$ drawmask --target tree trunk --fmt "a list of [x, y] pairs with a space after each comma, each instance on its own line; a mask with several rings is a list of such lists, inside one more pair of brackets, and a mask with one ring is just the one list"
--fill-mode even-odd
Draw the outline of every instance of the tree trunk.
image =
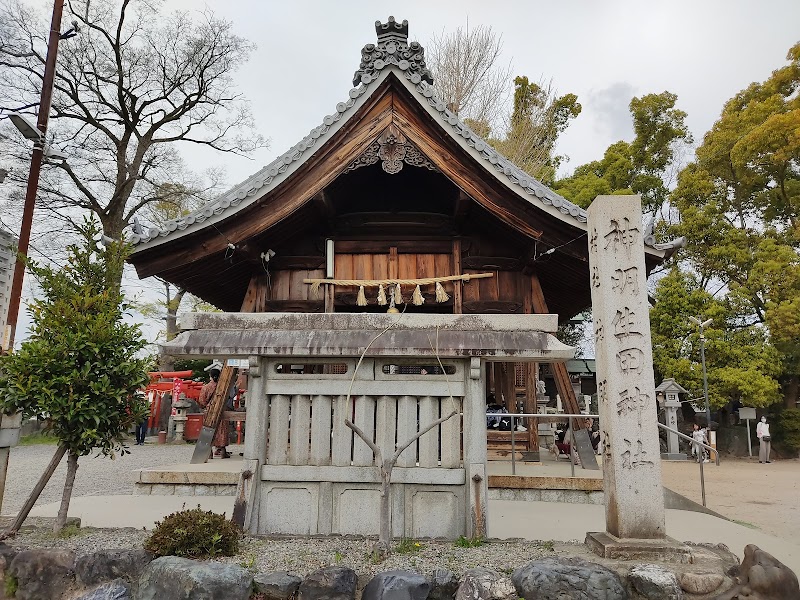
[[390, 460], [384, 462], [380, 469], [381, 483], [380, 528], [378, 545], [375, 552], [379, 554], [381, 559], [385, 558], [391, 552], [392, 526], [392, 518], [390, 488], [391, 473], [395, 462]]
[[66, 478], [60, 508], [54, 526], [54, 533], [58, 534], [64, 526], [67, 520], [68, 510], [73, 490], [75, 477], [78, 466], [78, 455], [73, 452], [69, 452], [68, 458]]
[[785, 408], [799, 408], [800, 396], [800, 376], [796, 375], [789, 375], [784, 386], [784, 402]]
[[57, 449], [47, 468], [28, 498], [14, 521], [8, 529], [0, 536], [0, 540], [14, 536], [19, 530], [29, 514], [44, 488], [49, 481], [67, 450], [67, 448], [64, 444], [60, 444]]

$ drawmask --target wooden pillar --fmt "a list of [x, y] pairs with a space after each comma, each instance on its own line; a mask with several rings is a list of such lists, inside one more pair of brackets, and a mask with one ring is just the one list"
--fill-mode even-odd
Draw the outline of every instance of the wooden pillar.
[[[388, 279], [397, 279], [399, 276], [399, 261], [397, 247], [390, 247], [389, 251], [388, 274]], [[387, 295], [389, 293], [387, 290]]]
[[494, 392], [497, 404], [505, 406], [505, 402], [503, 397], [504, 385], [504, 376], [502, 368], [502, 363], [498, 362], [493, 362], [492, 365], [494, 385]]
[[[462, 314], [463, 306], [463, 281], [453, 281], [453, 314]], [[458, 238], [454, 238], [452, 244], [453, 270], [453, 275], [462, 275], [461, 247], [461, 240]]]
[[502, 364], [503, 372], [503, 393], [506, 409], [511, 413], [517, 413], [516, 402], [515, 377], [515, 363], [506, 362]]
[[[529, 413], [537, 413], [536, 390], [536, 378], [538, 370], [538, 363], [525, 363], [525, 389], [524, 412]], [[538, 419], [534, 418], [526, 418], [526, 426], [528, 430], [528, 435], [529, 449], [535, 452], [539, 449], [538, 424]]]
[[[551, 363], [557, 390], [562, 402], [565, 412], [572, 414], [576, 414], [580, 413], [579, 405], [570, 381], [565, 362]], [[540, 314], [545, 314], [549, 312], [540, 283], [535, 272], [531, 277], [531, 297], [532, 307], [535, 313]], [[573, 419], [573, 424], [576, 430], [586, 428], [583, 419]]]
[[256, 272], [252, 275], [241, 307], [240, 312], [266, 312], [266, 304], [269, 294], [269, 288], [266, 272]]

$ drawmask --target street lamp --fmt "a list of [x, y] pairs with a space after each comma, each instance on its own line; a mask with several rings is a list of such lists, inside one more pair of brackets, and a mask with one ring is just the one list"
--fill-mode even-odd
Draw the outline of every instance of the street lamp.
[[712, 323], [713, 319], [702, 321], [698, 318], [690, 316], [689, 320], [698, 326], [700, 331], [701, 355], [705, 406], [706, 414], [706, 424], [710, 431], [711, 424], [706, 369], [705, 354], [704, 350], [705, 346], [704, 328]]

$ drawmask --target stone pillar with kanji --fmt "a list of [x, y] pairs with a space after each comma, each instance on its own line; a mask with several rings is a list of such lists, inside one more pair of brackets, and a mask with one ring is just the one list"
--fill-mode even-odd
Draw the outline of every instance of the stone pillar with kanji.
[[588, 209], [589, 266], [595, 338], [600, 425], [604, 434], [603, 467], [606, 525], [605, 534], [589, 534], [586, 541], [596, 551], [609, 557], [616, 551], [623, 555], [632, 540], [659, 542], [666, 541], [665, 518], [654, 380], [642, 226], [641, 202], [639, 196], [599, 196]]

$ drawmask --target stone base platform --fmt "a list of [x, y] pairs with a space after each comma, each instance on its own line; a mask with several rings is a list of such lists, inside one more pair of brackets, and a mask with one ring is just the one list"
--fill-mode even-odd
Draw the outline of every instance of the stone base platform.
[[628, 539], [618, 538], [606, 532], [590, 532], [586, 534], [585, 543], [597, 555], [605, 558], [628, 561], [667, 562], [687, 564], [691, 562], [692, 555], [689, 547], [671, 538], [667, 537], [660, 539]]
[[661, 453], [661, 460], [676, 461], [684, 461], [688, 460], [686, 453]]
[[203, 464], [185, 464], [165, 466], [133, 471], [135, 495], [196, 496], [235, 496], [243, 460], [236, 456], [229, 459], [213, 459]]

